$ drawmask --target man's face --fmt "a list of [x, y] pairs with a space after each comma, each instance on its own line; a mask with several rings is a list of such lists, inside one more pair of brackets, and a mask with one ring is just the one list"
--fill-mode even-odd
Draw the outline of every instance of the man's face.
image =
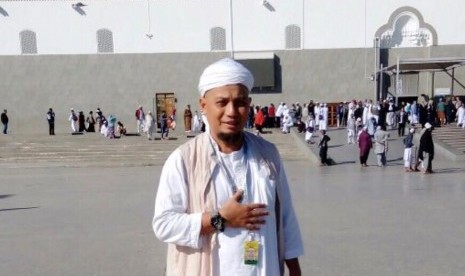
[[237, 84], [218, 87], [207, 91], [203, 98], [200, 99], [200, 105], [207, 118], [212, 136], [222, 139], [221, 137], [231, 138], [233, 136], [240, 135], [244, 127], [247, 120], [247, 116], [251, 101], [249, 97], [247, 88], [242, 85]]

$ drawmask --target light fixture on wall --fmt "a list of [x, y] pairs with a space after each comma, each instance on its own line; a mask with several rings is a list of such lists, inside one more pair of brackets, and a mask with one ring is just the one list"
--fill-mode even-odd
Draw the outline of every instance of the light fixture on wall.
[[72, 6], [74, 9], [81, 8], [85, 6], [86, 6], [88, 5], [81, 3], [83, 2], [80, 2], [72, 4]]
[[146, 33], [146, 36], [150, 39], [154, 38], [153, 37], [153, 34], [149, 33]]
[[268, 1], [266, 0], [262, 0], [262, 5], [267, 5], [268, 3]]
[[72, 4], [72, 8], [81, 15], [84, 16], [86, 15], [86, 13], [83, 9], [83, 7], [87, 6], [87, 5], [81, 2], [77, 2]]
[[9, 16], [8, 12], [0, 6], [0, 14], [6, 17]]

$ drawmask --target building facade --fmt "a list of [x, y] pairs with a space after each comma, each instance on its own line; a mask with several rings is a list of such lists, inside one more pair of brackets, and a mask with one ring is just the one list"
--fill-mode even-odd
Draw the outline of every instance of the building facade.
[[[448, 0], [441, 4], [433, 0], [418, 1], [408, 0], [377, 1], [371, 0], [338, 1], [298, 0], [100, 0], [84, 1], [52, 0], [0, 1], [0, 108], [7, 108], [12, 121], [11, 128], [21, 132], [36, 131], [41, 124], [33, 121], [44, 117], [49, 107], [53, 107], [57, 114], [57, 131], [66, 130], [66, 119], [70, 107], [87, 112], [100, 106], [106, 114], [113, 113], [131, 128], [135, 108], [142, 103], [148, 110], [155, 109], [154, 99], [157, 93], [175, 93], [177, 110], [183, 110], [188, 103], [195, 107], [198, 100], [197, 84], [200, 73], [205, 66], [221, 57], [232, 57], [247, 62], [251, 60], [258, 66], [253, 73], [262, 85], [253, 90], [254, 103], [263, 104], [314, 100], [329, 102], [356, 99], [371, 99], [388, 95], [400, 97], [424, 94], [434, 95], [434, 90], [452, 88], [450, 94], [465, 95], [465, 69], [457, 68], [454, 73], [455, 85], [451, 85], [451, 76], [446, 73], [422, 73], [412, 76], [402, 76], [402, 91], [385, 84], [380, 90], [375, 71], [382, 65], [386, 67], [395, 64], [397, 59], [465, 57], [465, 33], [458, 30], [465, 22], [461, 12], [465, 7], [465, 2], [458, 0]], [[272, 67], [262, 71], [259, 62], [264, 59], [272, 62]]]

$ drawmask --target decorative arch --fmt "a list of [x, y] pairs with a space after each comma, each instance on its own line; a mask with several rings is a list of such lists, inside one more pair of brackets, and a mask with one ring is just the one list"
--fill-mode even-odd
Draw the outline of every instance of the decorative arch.
[[210, 41], [211, 51], [219, 51], [226, 50], [226, 32], [224, 28], [220, 27], [213, 27], [210, 31]]
[[114, 52], [113, 39], [113, 34], [111, 30], [105, 29], [100, 29], [96, 31], [97, 39], [97, 46], [98, 44], [97, 52], [100, 53], [112, 53]]
[[23, 54], [37, 54], [37, 41], [36, 34], [34, 31], [30, 30], [24, 30], [19, 33], [20, 38], [21, 52]]
[[381, 48], [414, 47], [425, 47], [435, 45], [437, 45], [437, 33], [433, 26], [425, 22], [420, 12], [416, 8], [406, 6], [397, 9], [391, 14], [388, 23], [379, 28], [375, 34], [375, 37], [380, 37]]
[[285, 39], [286, 43], [285, 48], [288, 49], [300, 49], [301, 47], [301, 29], [298, 25], [292, 24], [285, 27]]

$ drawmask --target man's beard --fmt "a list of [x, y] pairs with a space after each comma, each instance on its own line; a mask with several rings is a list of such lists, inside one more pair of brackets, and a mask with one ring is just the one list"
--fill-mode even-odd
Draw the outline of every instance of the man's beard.
[[221, 133], [221, 132], [217, 134], [218, 139], [222, 141], [227, 144], [236, 145], [241, 142], [243, 138], [243, 135], [242, 130], [241, 132], [233, 133]]

